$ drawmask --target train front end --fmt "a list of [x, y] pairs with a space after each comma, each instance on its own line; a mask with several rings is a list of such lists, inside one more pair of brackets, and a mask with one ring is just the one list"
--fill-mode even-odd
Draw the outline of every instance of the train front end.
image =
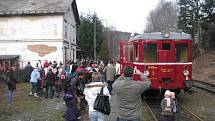
[[[138, 69], [144, 73], [152, 82], [151, 89], [156, 90], [164, 90], [169, 89], [178, 92], [182, 89], [187, 89], [191, 88], [193, 84], [192, 79], [192, 41], [188, 34], [171, 32], [168, 37], [164, 37], [160, 31], [155, 33], [147, 33], [140, 36], [134, 38], [129, 41], [124, 41], [120, 42], [120, 55], [121, 67], [122, 71], [125, 66], [131, 66]], [[135, 80], [139, 80], [139, 77], [137, 75], [133, 75]]]

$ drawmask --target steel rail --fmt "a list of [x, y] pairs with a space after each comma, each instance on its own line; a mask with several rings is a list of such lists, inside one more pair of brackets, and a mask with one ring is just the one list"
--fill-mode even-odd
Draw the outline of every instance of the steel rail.
[[210, 83], [205, 82], [197, 80], [194, 80], [194, 82], [200, 83], [205, 85], [209, 85], [210, 86], [215, 87], [215, 85]]
[[191, 111], [187, 108], [181, 104], [179, 103], [178, 103], [181, 108], [182, 106], [182, 108], [193, 116], [199, 121], [205, 121], [202, 119]]
[[159, 121], [155, 115], [155, 113], [153, 112], [145, 100], [144, 103], [150, 112], [153, 117], [153, 118], [155, 121]]
[[[207, 91], [214, 94], [215, 93], [215, 89], [214, 89], [215, 88], [215, 85], [209, 83], [203, 82], [202, 81], [194, 80], [194, 86], [203, 90]], [[195, 83], [199, 83], [200, 85], [196, 84]], [[207, 86], [209, 86], [209, 88], [207, 88]], [[204, 87], [205, 85], [206, 87]], [[201, 85], [203, 85], [201, 86]]]

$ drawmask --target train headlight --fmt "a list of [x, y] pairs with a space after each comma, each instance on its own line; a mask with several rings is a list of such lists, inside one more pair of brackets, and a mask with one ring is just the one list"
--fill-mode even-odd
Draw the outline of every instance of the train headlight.
[[189, 75], [189, 71], [188, 70], [184, 70], [183, 72], [184, 76], [188, 76]]
[[143, 74], [147, 77], [150, 75], [148, 74], [150, 74], [148, 70], [145, 70]]
[[162, 35], [164, 38], [169, 38], [170, 36], [170, 32], [168, 31], [164, 31], [163, 30]]

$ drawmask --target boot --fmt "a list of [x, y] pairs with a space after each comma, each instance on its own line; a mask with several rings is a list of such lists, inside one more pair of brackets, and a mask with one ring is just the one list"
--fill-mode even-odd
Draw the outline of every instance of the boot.
[[39, 97], [36, 92], [35, 94], [34, 92], [34, 97]]
[[32, 96], [33, 94], [30, 90], [29, 96]]

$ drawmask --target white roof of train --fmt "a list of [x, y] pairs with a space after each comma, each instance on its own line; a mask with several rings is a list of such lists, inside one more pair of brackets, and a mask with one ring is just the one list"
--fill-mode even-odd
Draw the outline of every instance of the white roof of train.
[[180, 33], [174, 32], [169, 32], [169, 37], [164, 37], [162, 33], [163, 32], [153, 32], [151, 33], [143, 33], [143, 34], [132, 37], [131, 37], [129, 41], [132, 41], [141, 39], [148, 40], [191, 40], [191, 36], [192, 35], [188, 34], [181, 32]]

